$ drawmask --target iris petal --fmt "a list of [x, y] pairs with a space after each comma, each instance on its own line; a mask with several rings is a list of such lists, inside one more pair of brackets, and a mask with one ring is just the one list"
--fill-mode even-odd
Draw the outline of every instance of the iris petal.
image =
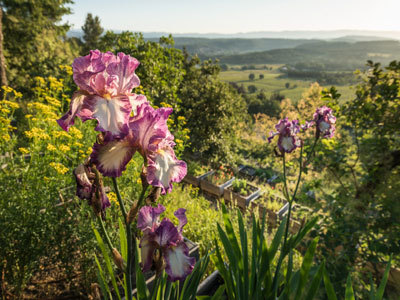
[[165, 270], [168, 275], [168, 280], [173, 281], [180, 280], [186, 278], [192, 271], [194, 267], [195, 262], [195, 258], [189, 256], [189, 249], [183, 241], [176, 246], [172, 246], [165, 250], [164, 255], [166, 262], [166, 268]]

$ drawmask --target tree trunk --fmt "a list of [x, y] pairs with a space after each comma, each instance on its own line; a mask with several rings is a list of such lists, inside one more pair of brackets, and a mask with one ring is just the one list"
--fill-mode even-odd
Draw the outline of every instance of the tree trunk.
[[0, 86], [8, 86], [8, 83], [6, 73], [6, 64], [4, 55], [3, 44], [3, 37], [2, 24], [3, 10], [1, 6], [0, 8]]

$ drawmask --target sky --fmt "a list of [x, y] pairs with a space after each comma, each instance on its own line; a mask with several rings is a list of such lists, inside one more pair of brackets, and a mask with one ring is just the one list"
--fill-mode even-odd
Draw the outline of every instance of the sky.
[[75, 0], [75, 4], [71, 5], [73, 13], [63, 19], [71, 24], [73, 29], [80, 29], [84, 22], [86, 16], [89, 12], [100, 17], [102, 26], [104, 29], [150, 32], [188, 33], [230, 33], [264, 31], [307, 30], [335, 30], [342, 29], [400, 31], [400, 0], [200, 0], [146, 0], [142, 1], [126, 0]]

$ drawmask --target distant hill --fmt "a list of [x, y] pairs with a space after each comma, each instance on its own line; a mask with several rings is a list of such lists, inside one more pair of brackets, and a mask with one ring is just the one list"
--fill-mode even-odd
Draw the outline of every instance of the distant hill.
[[[253, 52], [256, 51], [264, 51], [276, 49], [293, 48], [298, 46], [317, 42], [319, 40], [295, 39], [252, 39], [226, 38], [216, 39], [196, 38], [174, 37], [175, 44], [174, 47], [181, 49], [186, 48], [189, 53], [194, 54], [198, 54], [200, 58], [205, 58], [215, 56], [236, 54]], [[158, 38], [149, 38], [149, 40], [158, 42]]]
[[[379, 38], [393, 39], [400, 40], [400, 31], [383, 31], [361, 30], [333, 30], [331, 31], [270, 31], [250, 32], [226, 34], [216, 33], [180, 33], [158, 32], [143, 32], [144, 38], [157, 38], [171, 34], [175, 37], [211, 38], [213, 39], [224, 38], [242, 38], [249, 39], [262, 38], [285, 39], [316, 39], [329, 40], [347, 36], [360, 37], [364, 37], [368, 40]], [[83, 34], [80, 29], [72, 29], [66, 34], [69, 36], [81, 37]], [[112, 30], [118, 33], [122, 30]]]
[[357, 68], [362, 68], [365, 64], [367, 60], [371, 60], [378, 61], [385, 64], [391, 61], [400, 59], [400, 41], [380, 41], [358, 42], [353, 43], [345, 42], [334, 42], [318, 41], [313, 43], [303, 44], [291, 49], [277, 49], [266, 51], [241, 54], [220, 56], [215, 58], [219, 58], [221, 63], [234, 64], [295, 64], [299, 62], [313, 64], [317, 63], [324, 65], [325, 70], [353, 70]]

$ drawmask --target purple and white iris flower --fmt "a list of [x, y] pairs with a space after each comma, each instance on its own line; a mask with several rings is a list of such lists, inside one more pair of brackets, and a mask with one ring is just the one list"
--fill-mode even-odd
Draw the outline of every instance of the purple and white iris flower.
[[96, 165], [98, 170], [105, 176], [117, 177], [121, 175], [135, 152], [138, 151], [144, 158], [147, 165], [147, 182], [154, 186], [161, 187], [163, 195], [172, 189], [172, 182], [180, 182], [186, 174], [186, 163], [177, 159], [174, 152], [173, 147], [176, 144], [173, 142], [174, 136], [168, 131], [167, 120], [172, 111], [172, 108], [160, 108], [156, 110], [146, 102], [137, 108], [137, 114], [131, 118], [124, 132], [124, 137], [120, 139], [116, 139], [111, 135], [107, 135], [102, 143], [95, 143], [91, 157], [91, 161]]
[[296, 120], [290, 121], [286, 118], [279, 121], [275, 127], [277, 131], [275, 132], [271, 131], [270, 136], [268, 139], [269, 143], [277, 135], [279, 136], [278, 141], [278, 147], [282, 154], [286, 152], [286, 153], [290, 153], [296, 149], [296, 148], [301, 146], [301, 140], [297, 135], [300, 130], [299, 122]]
[[140, 81], [135, 71], [139, 64], [138, 60], [122, 53], [115, 55], [110, 52], [103, 53], [98, 50], [91, 50], [89, 55], [81, 57], [75, 59], [72, 65], [73, 69], [73, 79], [80, 89], [74, 93], [70, 105], [69, 111], [60, 119], [56, 122], [65, 130], [68, 131], [69, 127], [74, 124], [74, 119], [76, 116], [80, 118], [84, 121], [92, 119], [96, 119], [98, 123], [96, 130], [104, 132], [109, 132], [115, 136], [120, 136], [123, 129], [127, 126], [131, 112], [136, 110], [137, 107], [147, 100], [142, 96], [131, 93], [132, 89], [140, 85]]
[[328, 107], [324, 106], [318, 108], [317, 109], [313, 116], [313, 122], [315, 122], [317, 129], [317, 135], [322, 134], [322, 136], [327, 138], [331, 138], [334, 136], [335, 128], [336, 118], [332, 113], [332, 109]]
[[142, 268], [143, 272], [150, 270], [153, 265], [153, 261], [156, 251], [160, 251], [162, 258], [166, 264], [165, 270], [168, 275], [168, 279], [171, 281], [181, 280], [185, 278], [192, 272], [196, 259], [189, 256], [189, 250], [184, 241], [182, 234], [182, 230], [187, 221], [186, 214], [186, 210], [182, 208], [178, 209], [174, 214], [180, 222], [177, 228], [168, 218], [164, 218], [160, 223], [159, 217], [165, 210], [164, 206], [158, 204], [158, 207], [145, 206], [140, 209], [138, 217], [137, 226], [144, 233], [140, 243], [142, 262]]

